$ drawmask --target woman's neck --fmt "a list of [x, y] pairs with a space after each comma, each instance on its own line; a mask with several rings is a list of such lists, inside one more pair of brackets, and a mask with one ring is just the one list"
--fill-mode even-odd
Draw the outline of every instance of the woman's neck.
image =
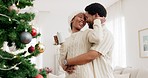
[[72, 33], [75, 33], [80, 31], [81, 30], [73, 29], [72, 28]]

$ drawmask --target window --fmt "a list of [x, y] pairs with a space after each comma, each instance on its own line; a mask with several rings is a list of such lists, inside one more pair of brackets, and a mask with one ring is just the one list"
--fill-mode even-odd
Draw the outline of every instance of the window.
[[106, 26], [112, 33], [114, 37], [114, 43], [115, 41], [113, 53], [112, 56], [113, 54], [112, 62], [112, 66], [114, 67], [118, 66], [125, 67], [126, 65], [126, 55], [125, 40], [125, 31], [124, 18], [122, 14], [121, 1], [118, 1], [118, 2], [112, 5], [111, 7], [107, 8], [108, 12], [107, 23], [106, 21]]

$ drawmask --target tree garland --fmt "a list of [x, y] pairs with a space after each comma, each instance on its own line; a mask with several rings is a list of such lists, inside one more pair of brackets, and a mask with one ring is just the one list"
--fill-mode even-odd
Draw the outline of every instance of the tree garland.
[[0, 68], [0, 70], [7, 70], [18, 69], [17, 66], [21, 64], [21, 62], [20, 62], [16, 64], [15, 65], [10, 67], [11, 68], [4, 69], [6, 68]]
[[19, 22], [17, 23], [21, 23], [17, 20], [15, 19], [12, 19], [8, 16], [4, 14], [0, 14], [0, 15], [5, 17], [9, 19], [9, 21], [13, 20]]
[[0, 55], [0, 58], [7, 60], [12, 60], [16, 58], [16, 56], [15, 56], [11, 58], [7, 58]]

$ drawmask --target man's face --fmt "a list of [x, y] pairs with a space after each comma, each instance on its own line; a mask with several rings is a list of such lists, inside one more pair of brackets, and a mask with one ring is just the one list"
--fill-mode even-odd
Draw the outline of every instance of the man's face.
[[87, 12], [85, 14], [87, 24], [88, 23], [93, 23], [93, 15], [92, 15]]
[[93, 28], [93, 25], [94, 15], [92, 15], [87, 12], [85, 14], [87, 25], [88, 23], [89, 28]]

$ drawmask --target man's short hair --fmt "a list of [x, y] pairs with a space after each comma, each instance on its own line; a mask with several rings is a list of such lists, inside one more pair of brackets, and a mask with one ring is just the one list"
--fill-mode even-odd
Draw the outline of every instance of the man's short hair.
[[106, 17], [107, 13], [106, 8], [105, 10], [104, 6], [99, 3], [93, 3], [91, 4], [87, 6], [86, 5], [85, 11], [92, 15], [95, 15], [97, 12], [99, 16], [102, 17]]

